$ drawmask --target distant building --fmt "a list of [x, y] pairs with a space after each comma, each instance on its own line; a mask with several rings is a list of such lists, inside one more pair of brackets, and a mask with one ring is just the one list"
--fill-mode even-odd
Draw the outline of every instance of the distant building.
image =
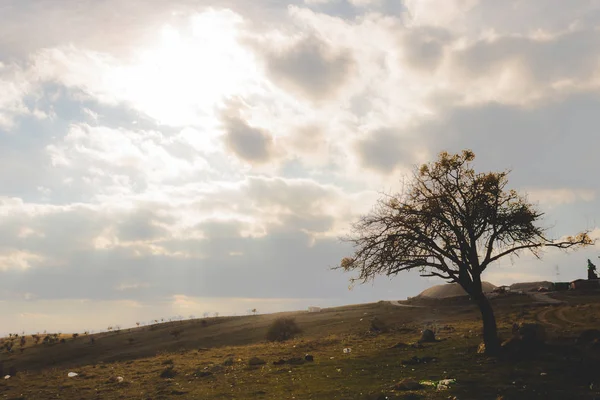
[[570, 289], [575, 290], [596, 289], [600, 288], [600, 279], [590, 279], [586, 280], [582, 279], [578, 279], [570, 283]]
[[571, 283], [569, 282], [555, 282], [553, 285], [553, 290], [558, 291], [566, 291], [570, 289]]
[[321, 308], [320, 307], [316, 307], [310, 306], [312, 307], [308, 307], [308, 312], [321, 312]]

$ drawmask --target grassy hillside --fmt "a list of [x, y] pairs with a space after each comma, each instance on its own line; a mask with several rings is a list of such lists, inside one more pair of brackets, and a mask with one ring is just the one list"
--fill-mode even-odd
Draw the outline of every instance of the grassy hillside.
[[[494, 300], [501, 334], [509, 338], [512, 322], [526, 320], [544, 323], [550, 336], [549, 344], [540, 354], [517, 361], [491, 359], [477, 353], [481, 323], [476, 309], [467, 301], [429, 302], [422, 308], [397, 307], [386, 302], [328, 309], [320, 313], [291, 313], [257, 316], [215, 318], [162, 324], [113, 333], [94, 335], [95, 343], [91, 345], [89, 336], [50, 345], [27, 345], [23, 352], [1, 353], [0, 358], [4, 375], [11, 367], [16, 368], [16, 375], [0, 382], [0, 397], [8, 399], [92, 399], [171, 399], [375, 399], [379, 398], [434, 399], [497, 399], [500, 395], [505, 399], [573, 399], [599, 396], [600, 379], [595, 366], [600, 360], [595, 350], [574, 346], [574, 338], [584, 329], [597, 326], [595, 318], [600, 315], [600, 306], [595, 295], [564, 298], [569, 304], [557, 306], [535, 305], [524, 296], [504, 297]], [[281, 315], [293, 316], [303, 331], [301, 336], [285, 343], [266, 343], [263, 338], [270, 323]], [[438, 391], [429, 387], [403, 391], [397, 384], [406, 378], [437, 381], [447, 378], [457, 379], [449, 389]], [[425, 326], [436, 327], [441, 341], [412, 347]], [[371, 320], [375, 317], [389, 327], [389, 333], [370, 333]], [[253, 366], [247, 364], [252, 357], [259, 357], [267, 363]], [[278, 360], [299, 359], [289, 363], [274, 365]], [[314, 361], [301, 362], [306, 354], [313, 355]], [[78, 373], [77, 377], [67, 378], [69, 371]], [[343, 348], [351, 348], [351, 353], [344, 353]], [[176, 338], [172, 331], [180, 331]]]

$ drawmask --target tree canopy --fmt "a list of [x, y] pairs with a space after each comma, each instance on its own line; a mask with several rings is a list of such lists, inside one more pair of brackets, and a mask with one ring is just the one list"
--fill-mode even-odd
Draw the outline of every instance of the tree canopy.
[[[351, 234], [341, 239], [353, 244], [355, 251], [354, 256], [343, 258], [339, 267], [347, 271], [358, 271], [358, 276], [352, 280], [367, 281], [378, 275], [395, 275], [402, 271], [418, 269], [423, 277], [437, 277], [460, 284], [471, 297], [482, 302], [486, 302], [481, 286], [481, 274], [493, 263], [503, 257], [529, 251], [539, 258], [544, 248], [551, 247], [566, 249], [593, 244], [587, 232], [555, 240], [547, 237], [547, 229], [538, 225], [544, 214], [524, 196], [507, 187], [509, 171], [476, 173], [472, 165], [475, 155], [470, 149], [458, 154], [440, 153], [437, 161], [416, 167], [410, 180], [401, 193], [382, 196], [369, 214], [365, 215], [353, 224]], [[480, 308], [490, 305], [480, 304]], [[493, 328], [495, 335], [495, 320]]]

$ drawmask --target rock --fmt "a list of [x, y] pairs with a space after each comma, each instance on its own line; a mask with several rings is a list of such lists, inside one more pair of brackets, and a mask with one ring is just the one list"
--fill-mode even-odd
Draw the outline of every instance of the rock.
[[582, 331], [578, 338], [577, 337], [576, 343], [580, 345], [591, 344], [595, 342], [593, 341], [597, 341], [600, 340], [600, 330], [596, 329], [588, 329], [583, 331]]
[[78, 375], [78, 374], [74, 372], [70, 372], [66, 375], [70, 378], [77, 377]]
[[234, 359], [231, 357], [227, 358], [222, 364], [224, 366], [232, 366], [234, 363]]
[[274, 360], [273, 365], [282, 365], [286, 364], [286, 360], [282, 359], [281, 359], [277, 361], [275, 361]]
[[478, 354], [484, 354], [486, 350], [486, 347], [484, 342], [483, 342], [479, 344], [477, 351]]
[[418, 390], [423, 388], [423, 385], [416, 381], [411, 379], [403, 379], [403, 380], [396, 384], [394, 387], [395, 390]]
[[313, 355], [307, 354], [306, 354], [304, 359], [306, 360], [304, 361], [313, 362], [314, 360], [314, 359]]
[[523, 342], [533, 344], [540, 344], [546, 342], [546, 333], [545, 329], [542, 324], [534, 323], [525, 323], [520, 325], [518, 329], [518, 333]]
[[431, 330], [429, 329], [425, 329], [422, 333], [421, 337], [420, 342], [434, 342], [436, 341], [435, 337], [435, 333]]
[[253, 366], [263, 365], [267, 362], [257, 357], [253, 357], [248, 361], [248, 365]]

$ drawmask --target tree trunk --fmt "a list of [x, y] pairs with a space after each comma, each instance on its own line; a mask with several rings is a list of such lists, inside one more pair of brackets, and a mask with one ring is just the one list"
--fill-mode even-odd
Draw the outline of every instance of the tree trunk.
[[498, 337], [496, 321], [493, 310], [489, 301], [485, 295], [482, 293], [474, 299], [476, 300], [482, 316], [483, 326], [483, 337], [485, 345], [485, 353], [491, 355], [497, 355], [500, 351], [500, 341]]

